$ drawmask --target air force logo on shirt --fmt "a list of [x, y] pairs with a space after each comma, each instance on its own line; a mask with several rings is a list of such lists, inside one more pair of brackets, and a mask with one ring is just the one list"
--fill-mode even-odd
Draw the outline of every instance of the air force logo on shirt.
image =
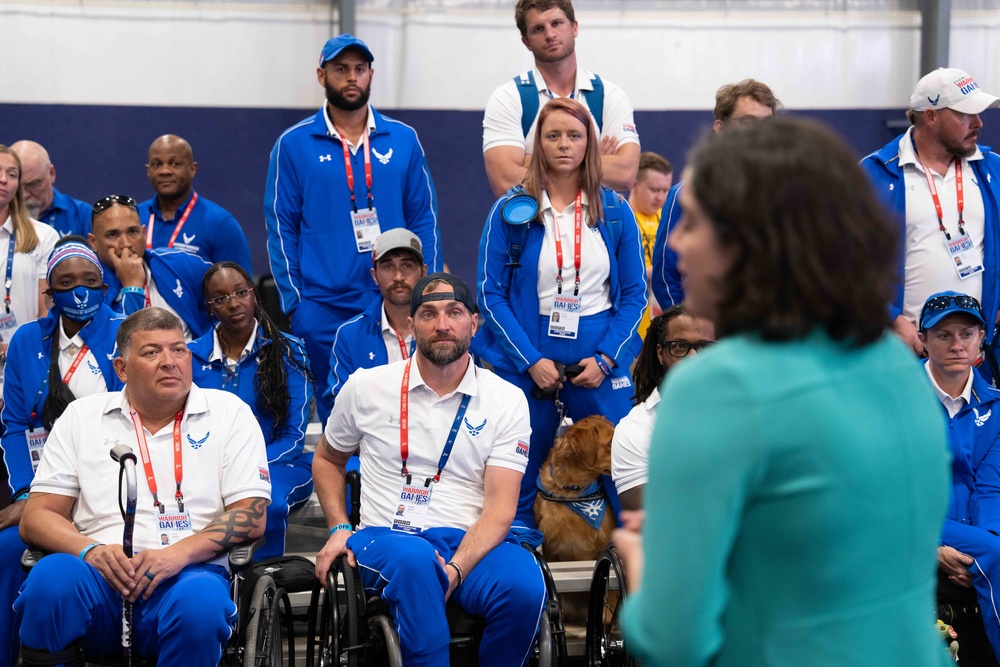
[[973, 411], [975, 415], [975, 425], [979, 427], [983, 426], [987, 422], [991, 416], [992, 410], [988, 410], [984, 415], [980, 415], [977, 409], [973, 407]]
[[193, 438], [190, 434], [187, 435], [187, 439], [192, 448], [196, 450], [201, 448], [202, 446], [207, 440], [211, 432], [207, 432], [202, 438], [198, 439]]
[[179, 298], [183, 298], [184, 291], [181, 282], [178, 278], [176, 281], [176, 287], [173, 291], [177, 296]]
[[475, 437], [479, 435], [487, 424], [487, 420], [484, 418], [483, 422], [479, 425], [475, 426], [470, 423], [467, 418], [463, 418], [464, 423], [471, 436]]
[[381, 154], [372, 146], [371, 151], [372, 153], [379, 161], [382, 165], [388, 164], [391, 158], [393, 153], [393, 149], [391, 147], [386, 154]]

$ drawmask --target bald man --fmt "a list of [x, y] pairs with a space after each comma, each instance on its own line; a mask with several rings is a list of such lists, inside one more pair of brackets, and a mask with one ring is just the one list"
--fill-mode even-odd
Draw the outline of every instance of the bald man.
[[139, 214], [147, 229], [147, 249], [171, 248], [199, 256], [211, 264], [220, 261], [234, 261], [252, 273], [249, 245], [240, 224], [229, 212], [193, 191], [193, 182], [198, 166], [189, 143], [178, 135], [164, 135], [154, 140], [149, 149], [146, 170], [147, 176], [156, 193], [153, 198], [139, 204]]
[[45, 148], [36, 142], [27, 140], [15, 142], [11, 147], [21, 160], [22, 166], [22, 182], [24, 190], [25, 201], [31, 217], [50, 226], [57, 231], [60, 237], [75, 234], [86, 236], [91, 230], [91, 205], [62, 193], [54, 187], [57, 172]]

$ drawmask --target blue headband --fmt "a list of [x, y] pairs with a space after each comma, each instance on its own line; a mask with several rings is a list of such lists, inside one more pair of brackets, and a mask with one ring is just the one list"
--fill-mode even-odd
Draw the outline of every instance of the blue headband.
[[51, 281], [51, 274], [55, 267], [64, 261], [73, 257], [80, 257], [94, 264], [100, 273], [102, 280], [104, 276], [103, 267], [95, 252], [88, 246], [82, 243], [71, 241], [60, 245], [55, 248], [49, 258], [46, 277], [47, 281]]

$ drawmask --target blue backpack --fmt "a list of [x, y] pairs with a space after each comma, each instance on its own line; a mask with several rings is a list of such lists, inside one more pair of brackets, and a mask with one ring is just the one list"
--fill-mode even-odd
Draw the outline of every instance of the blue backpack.
[[[530, 129], [539, 111], [539, 100], [538, 91], [532, 71], [530, 70], [514, 78], [521, 101], [522, 111], [521, 124], [524, 137], [528, 137]], [[582, 90], [581, 93], [591, 114], [595, 121], [598, 129], [598, 135], [602, 132], [603, 122], [604, 86], [602, 81], [598, 75], [593, 74], [591, 80], [594, 90]]]

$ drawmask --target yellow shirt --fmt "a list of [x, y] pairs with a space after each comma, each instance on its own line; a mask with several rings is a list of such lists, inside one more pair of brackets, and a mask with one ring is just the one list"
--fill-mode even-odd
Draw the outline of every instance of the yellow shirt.
[[[652, 256], [655, 239], [660, 220], [660, 212], [650, 215], [646, 215], [634, 210], [635, 217], [639, 228], [643, 248], [648, 280], [652, 269]], [[644, 313], [639, 326], [639, 335], [644, 338], [651, 319], [651, 310], [655, 309], [658, 313], [659, 309], [656, 305], [651, 292], [649, 296], [649, 305]]]

